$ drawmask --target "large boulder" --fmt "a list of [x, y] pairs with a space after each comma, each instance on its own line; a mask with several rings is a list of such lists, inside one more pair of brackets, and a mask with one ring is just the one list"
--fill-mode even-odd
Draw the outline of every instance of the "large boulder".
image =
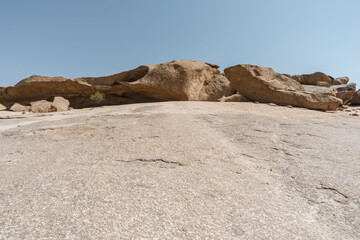
[[354, 105], [360, 105], [360, 90], [358, 90], [353, 96], [351, 100], [351, 104]]
[[291, 78], [297, 81], [302, 84], [307, 85], [327, 86], [331, 86], [334, 79], [334, 78], [324, 73], [320, 72], [318, 72], [311, 74], [293, 75], [292, 74]]
[[69, 110], [69, 106], [70, 104], [68, 100], [62, 97], [56, 96], [58, 97], [55, 97], [51, 105], [51, 108], [58, 112], [65, 111]]
[[310, 109], [327, 110], [336, 110], [342, 102], [342, 100], [330, 95], [319, 92], [314, 92], [308, 91], [297, 81], [283, 74], [278, 73], [270, 68], [251, 65], [238, 65], [225, 69], [225, 75], [231, 82], [234, 89], [249, 100], [267, 103], [275, 103], [281, 105], [289, 105], [308, 108]]
[[10, 109], [11, 111], [18, 112], [25, 112], [30, 111], [30, 106], [25, 106], [21, 104], [17, 103], [15, 103], [15, 105], [14, 103]]
[[356, 88], [356, 84], [354, 83], [350, 83], [352, 84], [344, 84], [331, 86], [331, 89], [335, 91], [336, 95], [336, 97], [342, 99], [344, 103], [348, 102], [353, 96], [355, 94]]
[[51, 111], [51, 109], [52, 103], [48, 101], [44, 100], [39, 100], [41, 101], [30, 102], [31, 106], [30, 111], [34, 113], [46, 113]]
[[326, 87], [317, 86], [311, 85], [302, 85], [304, 88], [306, 93], [307, 92], [319, 94], [322, 94], [330, 96], [332, 96], [336, 97], [336, 93], [335, 92], [332, 88]]
[[145, 98], [157, 100], [203, 101], [215, 101], [224, 96], [232, 93], [231, 85], [229, 81], [218, 68], [217, 65], [191, 60], [175, 60], [175, 61], [159, 64], [141, 66], [135, 69], [106, 77], [92, 78], [78, 78], [77, 80], [102, 88], [105, 93], [136, 98]]
[[95, 89], [90, 85], [85, 82], [78, 81], [62, 77], [51, 77], [39, 76], [35, 75], [21, 81], [14, 86], [8, 87], [2, 91], [0, 91], [0, 101], [5, 102], [18, 101], [16, 102], [25, 101], [33, 101], [52, 98], [55, 96], [61, 96], [69, 98], [76, 96], [89, 96], [95, 92]]
[[83, 107], [87, 106], [98, 105], [98, 103], [92, 102], [89, 97], [97, 91], [101, 92], [106, 95], [105, 101], [101, 102], [102, 105], [141, 102], [174, 100], [189, 101], [216, 101], [221, 97], [230, 95], [233, 91], [229, 81], [219, 69], [217, 65], [191, 60], [178, 60], [160, 64], [141, 66], [132, 70], [104, 77], [87, 77], [74, 79], [70, 79], [62, 77], [53, 77], [33, 76], [23, 80], [15, 86], [7, 88], [0, 92], [0, 102], [27, 102], [41, 100], [50, 100], [57, 95], [68, 99], [73, 107]]

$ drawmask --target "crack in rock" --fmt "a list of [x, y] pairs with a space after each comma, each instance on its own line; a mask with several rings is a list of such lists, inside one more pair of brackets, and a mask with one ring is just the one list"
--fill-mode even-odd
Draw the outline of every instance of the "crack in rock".
[[321, 187], [317, 189], [324, 190], [328, 190], [338, 194], [347, 199], [349, 198], [349, 197], [338, 190], [334, 188], [330, 187], [327, 187], [321, 184]]
[[183, 163], [172, 161], [165, 160], [160, 158], [158, 159], [146, 159], [138, 158], [140, 159], [128, 160], [130, 161], [122, 160], [116, 160], [116, 161], [129, 163], [130, 162], [147, 162], [154, 163], [159, 162], [169, 164], [173, 164], [179, 166], [186, 166]]

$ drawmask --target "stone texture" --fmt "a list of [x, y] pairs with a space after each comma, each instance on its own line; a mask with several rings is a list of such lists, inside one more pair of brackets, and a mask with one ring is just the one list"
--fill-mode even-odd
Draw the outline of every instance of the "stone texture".
[[353, 96], [351, 100], [351, 104], [354, 105], [360, 105], [360, 90], [358, 90]]
[[321, 85], [324, 86], [324, 82], [328, 83], [328, 85], [331, 85], [334, 78], [324, 73], [320, 72], [318, 72], [311, 74], [293, 75], [290, 77], [292, 78], [299, 82], [299, 83], [307, 85], [319, 85], [318, 81], [319, 82], [323, 82], [319, 84]]
[[25, 106], [18, 103], [15, 103], [15, 105], [14, 103], [10, 109], [11, 111], [18, 112], [28, 111], [30, 110], [30, 106]]
[[324, 87], [311, 85], [302, 85], [304, 88], [306, 93], [307, 92], [318, 94], [321, 94], [336, 97], [336, 94], [334, 89], [328, 87]]
[[34, 113], [46, 113], [51, 111], [51, 109], [52, 103], [48, 101], [44, 100], [39, 100], [41, 101], [32, 102], [30, 103], [31, 105], [30, 111]]
[[52, 108], [56, 111], [58, 112], [65, 111], [69, 110], [69, 106], [70, 104], [68, 100], [62, 97], [55, 97], [52, 103], [51, 108]]
[[310, 109], [327, 110], [336, 110], [342, 102], [342, 100], [328, 94], [309, 92], [298, 82], [291, 78], [285, 75], [277, 73], [273, 69], [269, 68], [251, 65], [238, 65], [236, 66], [225, 69], [225, 73], [227, 77], [231, 82], [234, 89], [238, 91], [243, 96], [252, 101], [256, 101], [268, 103], [275, 103], [281, 105], [289, 105], [308, 108]]
[[347, 77], [342, 77], [334, 79], [334, 82], [333, 80], [332, 85], [336, 85], [347, 84], [349, 82], [349, 78]]
[[354, 94], [356, 90], [356, 84], [354, 83], [350, 83], [352, 84], [347, 84], [337, 85], [331, 86], [331, 90], [332, 89], [335, 91], [336, 95], [336, 97], [342, 99], [344, 103], [348, 102], [352, 97]]
[[102, 104], [106, 105], [127, 103], [174, 100], [189, 101], [216, 101], [223, 96], [227, 96], [233, 92], [229, 81], [220, 70], [217, 69], [218, 65], [190, 60], [176, 60], [171, 62], [153, 65], [141, 66], [132, 70], [108, 76], [100, 77], [87, 77], [74, 79], [70, 79], [62, 77], [52, 77], [32, 76], [19, 82], [16, 86], [6, 88], [6, 91], [0, 91], [0, 101], [5, 102], [26, 101], [49, 100], [56, 96], [60, 96], [68, 99], [73, 107], [82, 107], [96, 104], [89, 99], [97, 90], [106, 94], [106, 99]]
[[7, 109], [6, 106], [5, 106], [0, 103], [0, 111], [6, 110]]

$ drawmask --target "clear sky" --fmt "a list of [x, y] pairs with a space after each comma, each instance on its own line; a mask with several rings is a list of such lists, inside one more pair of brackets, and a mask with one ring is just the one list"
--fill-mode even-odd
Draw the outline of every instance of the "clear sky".
[[15, 84], [22, 79], [32, 75], [63, 76], [72, 78], [84, 76], [99, 76], [108, 75], [131, 69], [144, 64], [152, 64], [170, 61], [176, 59], [193, 59], [215, 63], [224, 68], [238, 64], [253, 64], [270, 67], [279, 72], [292, 74], [309, 73], [320, 71], [336, 77], [347, 76], [360, 87], [360, 0], [131, 0], [7, 0], [0, 0], [0, 85], [7, 86]]

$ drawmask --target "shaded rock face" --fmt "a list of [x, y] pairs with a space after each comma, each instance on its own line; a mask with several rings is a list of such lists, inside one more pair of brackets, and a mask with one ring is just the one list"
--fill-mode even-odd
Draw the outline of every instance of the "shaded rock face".
[[228, 96], [233, 92], [229, 80], [217, 69], [217, 65], [190, 60], [177, 60], [171, 62], [145, 66], [141, 66], [136, 69], [104, 77], [87, 77], [74, 79], [70, 79], [62, 77], [51, 77], [33, 76], [23, 80], [15, 86], [6, 88], [0, 92], [0, 102], [17, 102], [24, 101], [49, 100], [56, 96], [60, 96], [70, 100], [71, 107], [84, 107], [98, 105], [90, 100], [90, 96], [99, 91], [106, 94], [106, 98], [102, 105], [157, 101], [177, 100], [186, 101], [216, 101], [223, 96]]
[[351, 104], [354, 105], [360, 105], [360, 90], [358, 90], [353, 96], [351, 100]]
[[329, 93], [322, 93], [324, 92], [306, 90], [299, 82], [283, 74], [280, 74], [269, 68], [251, 65], [238, 65], [236, 66], [225, 69], [225, 74], [230, 81], [234, 89], [249, 100], [270, 103], [275, 103], [281, 105], [289, 105], [308, 108], [310, 109], [325, 110], [336, 110], [342, 102], [342, 100], [337, 98]]
[[342, 99], [344, 103], [348, 102], [353, 96], [355, 94], [356, 88], [356, 84], [354, 83], [350, 83], [352, 84], [344, 84], [331, 86], [331, 89], [335, 91], [336, 95], [336, 97]]

